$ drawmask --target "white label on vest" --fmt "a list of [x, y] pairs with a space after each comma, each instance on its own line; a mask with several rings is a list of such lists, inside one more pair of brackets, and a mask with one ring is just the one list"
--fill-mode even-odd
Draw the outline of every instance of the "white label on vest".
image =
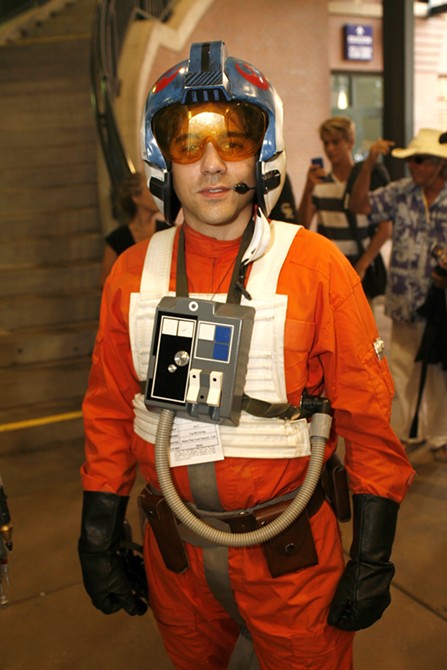
[[190, 465], [221, 460], [223, 460], [224, 456], [219, 430], [217, 425], [193, 421], [176, 417], [172, 430], [170, 449], [170, 467], [185, 465]]

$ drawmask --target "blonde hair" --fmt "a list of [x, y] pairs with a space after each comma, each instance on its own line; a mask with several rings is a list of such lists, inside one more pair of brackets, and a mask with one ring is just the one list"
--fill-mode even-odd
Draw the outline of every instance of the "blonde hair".
[[327, 119], [319, 126], [319, 133], [320, 139], [323, 140], [323, 133], [333, 134], [335, 132], [339, 132], [345, 141], [354, 143], [355, 139], [355, 123], [349, 117], [343, 116], [335, 116]]

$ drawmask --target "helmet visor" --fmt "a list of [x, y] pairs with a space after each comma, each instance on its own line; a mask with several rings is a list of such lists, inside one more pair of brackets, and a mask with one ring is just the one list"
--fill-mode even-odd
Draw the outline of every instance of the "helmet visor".
[[165, 158], [176, 163], [187, 164], [195, 162], [201, 158], [209, 141], [213, 144], [220, 157], [226, 161], [238, 161], [256, 155], [261, 146], [266, 129], [266, 115], [260, 107], [248, 103], [232, 102], [218, 102], [192, 105], [173, 104], [159, 111], [153, 118], [152, 127], [155, 138]]

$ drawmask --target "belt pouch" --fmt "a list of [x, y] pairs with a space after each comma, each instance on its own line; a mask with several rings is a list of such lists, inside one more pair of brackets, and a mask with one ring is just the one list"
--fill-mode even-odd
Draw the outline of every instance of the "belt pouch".
[[351, 508], [348, 479], [346, 470], [344, 466], [337, 456], [334, 453], [327, 462], [323, 471], [322, 479], [322, 483], [325, 494], [339, 521], [344, 522], [350, 521], [351, 517]]
[[168, 569], [176, 573], [183, 573], [188, 569], [189, 565], [188, 559], [184, 544], [179, 535], [175, 516], [169, 507], [164, 497], [150, 493], [145, 487], [138, 498], [138, 504], [144, 513], [151, 527], [159, 549], [165, 564]]
[[[317, 564], [318, 560], [308, 514], [306, 508], [296, 520], [278, 535], [262, 544], [263, 551], [272, 577], [278, 577], [295, 571], [299, 569], [309, 567]], [[258, 526], [262, 527], [279, 516], [285, 509], [284, 503], [280, 503], [253, 512]]]

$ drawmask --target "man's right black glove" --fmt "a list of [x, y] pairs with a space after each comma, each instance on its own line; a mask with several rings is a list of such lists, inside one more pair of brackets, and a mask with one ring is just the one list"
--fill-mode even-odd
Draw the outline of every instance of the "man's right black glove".
[[379, 619], [391, 601], [390, 584], [394, 574], [394, 565], [389, 561], [395, 534], [399, 504], [389, 499], [367, 494], [353, 495], [354, 518], [353, 523], [353, 538], [350, 554], [350, 559], [346, 565], [330, 607], [328, 618], [329, 624], [346, 631], [355, 631], [369, 627]]
[[123, 608], [129, 615], [143, 615], [147, 610], [147, 604], [135, 594], [128, 577], [123, 553], [119, 551], [120, 542], [123, 538], [123, 526], [128, 501], [128, 497], [110, 493], [86, 491], [84, 495], [81, 530], [81, 534], [78, 544], [78, 551], [81, 564], [85, 588], [96, 608], [109, 615]]

